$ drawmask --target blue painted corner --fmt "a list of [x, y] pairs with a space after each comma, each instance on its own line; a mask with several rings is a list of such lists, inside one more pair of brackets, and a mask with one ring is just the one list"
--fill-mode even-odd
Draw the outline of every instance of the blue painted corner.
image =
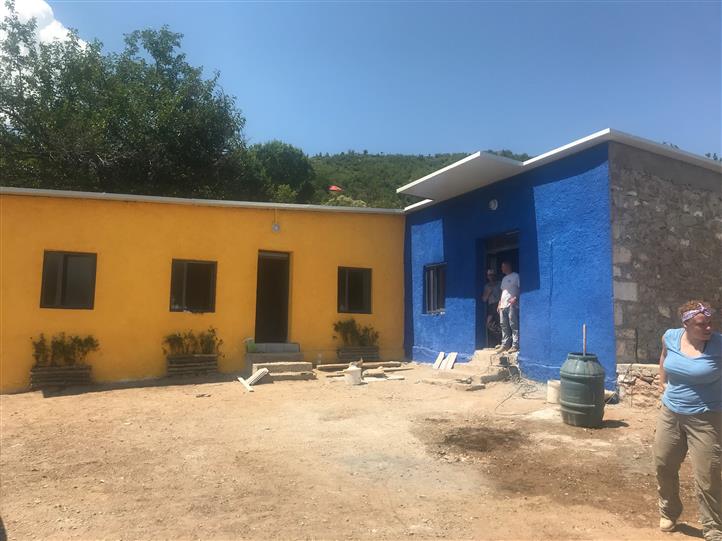
[[[484, 240], [511, 231], [519, 231], [519, 271], [521, 282], [520, 319], [520, 365], [525, 375], [535, 380], [558, 379], [560, 368], [568, 353], [581, 350], [581, 327], [586, 322], [588, 330], [588, 351], [596, 353], [607, 372], [607, 388], [614, 388], [616, 370], [612, 278], [612, 258], [608, 146], [603, 144], [511, 178], [408, 215], [406, 225], [405, 258], [405, 346], [407, 355], [415, 360], [429, 362], [434, 360], [439, 351], [458, 351], [460, 360], [468, 359], [480, 347], [478, 327], [483, 325], [480, 292], [485, 270]], [[424, 265], [446, 262], [446, 305], [444, 314], [424, 314]], [[487, 203], [492, 199], [498, 200], [498, 210], [491, 211]]]

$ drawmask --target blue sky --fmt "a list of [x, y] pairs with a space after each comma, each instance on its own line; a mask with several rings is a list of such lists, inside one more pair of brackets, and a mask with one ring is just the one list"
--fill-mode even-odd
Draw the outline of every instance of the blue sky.
[[123, 32], [166, 24], [185, 35], [183, 48], [192, 64], [221, 72], [221, 85], [235, 97], [247, 120], [246, 135], [252, 143], [277, 138], [300, 147], [310, 154], [354, 149], [390, 153], [470, 152], [493, 147], [538, 154], [608, 126], [654, 140], [672, 142], [693, 153], [722, 152], [722, 11], [720, 2], [534, 2], [383, 3], [92, 2], [50, 1], [56, 19], [66, 26], [77, 28], [85, 40], [100, 39], [110, 51], [121, 49]]

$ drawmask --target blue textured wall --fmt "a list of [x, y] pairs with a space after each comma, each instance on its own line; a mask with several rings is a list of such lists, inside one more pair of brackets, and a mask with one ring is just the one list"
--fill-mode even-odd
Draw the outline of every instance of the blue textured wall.
[[[405, 256], [406, 278], [405, 342], [408, 357], [421, 361], [433, 361], [439, 351], [458, 351], [460, 359], [468, 359], [476, 348], [477, 312], [478, 281], [484, 278], [476, 241], [518, 229], [521, 290], [519, 363], [525, 375], [538, 380], [558, 379], [560, 367], [569, 352], [581, 350], [581, 326], [586, 322], [588, 329], [588, 351], [597, 354], [607, 373], [607, 387], [613, 387], [615, 379], [615, 343], [613, 313], [611, 223], [607, 144], [603, 144], [520, 175], [407, 215]], [[446, 261], [446, 312], [440, 315], [423, 314], [423, 266]], [[496, 211], [489, 210], [487, 202], [496, 198], [500, 204]]]

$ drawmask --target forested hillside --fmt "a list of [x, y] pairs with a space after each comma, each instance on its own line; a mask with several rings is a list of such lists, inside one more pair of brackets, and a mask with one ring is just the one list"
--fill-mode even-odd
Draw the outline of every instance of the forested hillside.
[[464, 157], [466, 153], [428, 155], [372, 154], [351, 151], [333, 155], [318, 155], [311, 158], [316, 177], [315, 182], [318, 193], [325, 197], [328, 187], [334, 185], [344, 189], [340, 193], [355, 200], [361, 200], [369, 206], [378, 207], [400, 208], [410, 203], [411, 199], [396, 194], [396, 189], [409, 181], [417, 179]]
[[[349, 151], [344, 153], [332, 155], [316, 155], [310, 159], [316, 175], [315, 182], [317, 197], [347, 205], [349, 201], [325, 193], [329, 186], [339, 186], [344, 190], [340, 193], [354, 200], [365, 202], [369, 206], [378, 207], [399, 208], [416, 201], [408, 197], [396, 194], [396, 189], [401, 186], [466, 157], [469, 153], [449, 153], [428, 155], [376, 154], [362, 152]], [[528, 154], [516, 154], [508, 150], [490, 152], [519, 160], [529, 159]]]

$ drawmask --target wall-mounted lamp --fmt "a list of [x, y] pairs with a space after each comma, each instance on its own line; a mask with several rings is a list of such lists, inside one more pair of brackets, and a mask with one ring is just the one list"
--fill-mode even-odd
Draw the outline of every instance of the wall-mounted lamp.
[[278, 221], [278, 209], [274, 207], [274, 218], [272, 224], [272, 231], [275, 233], [279, 233], [281, 229], [280, 223]]
[[493, 211], [497, 210], [498, 206], [498, 201], [495, 199], [493, 199], [489, 201], [488, 205], [489, 209]]

